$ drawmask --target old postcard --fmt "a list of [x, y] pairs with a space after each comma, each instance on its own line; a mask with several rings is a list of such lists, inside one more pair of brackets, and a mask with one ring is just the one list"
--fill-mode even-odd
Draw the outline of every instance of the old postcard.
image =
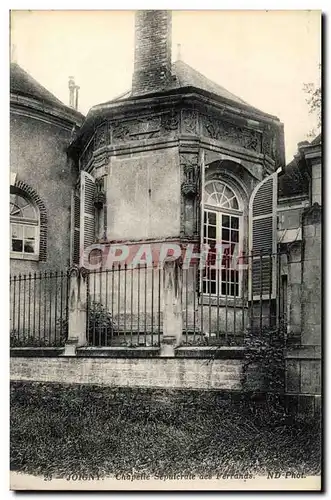
[[321, 127], [321, 11], [192, 11], [148, 10], [130, 11], [12, 10], [11, 14], [10, 113], [10, 266], [11, 490], [289, 490], [319, 491], [321, 487], [321, 303], [322, 142]]

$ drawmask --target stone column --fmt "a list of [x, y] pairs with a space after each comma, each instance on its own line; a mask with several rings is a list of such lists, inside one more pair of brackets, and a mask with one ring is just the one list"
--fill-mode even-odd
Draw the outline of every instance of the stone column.
[[76, 353], [76, 348], [87, 344], [86, 332], [87, 310], [87, 273], [85, 269], [74, 266], [69, 271], [69, 290], [68, 307], [69, 311], [68, 318], [68, 338], [65, 347], [64, 355], [69, 356], [74, 356]]
[[164, 266], [164, 293], [163, 326], [163, 335], [160, 356], [174, 356], [174, 348], [179, 345], [182, 333], [182, 274], [179, 259], [175, 261], [171, 260], [165, 261]]

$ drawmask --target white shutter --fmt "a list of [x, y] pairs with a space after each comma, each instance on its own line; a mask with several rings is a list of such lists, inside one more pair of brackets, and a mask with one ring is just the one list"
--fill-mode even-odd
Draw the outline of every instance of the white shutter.
[[261, 300], [275, 298], [276, 292], [277, 236], [277, 181], [278, 175], [276, 171], [257, 185], [252, 194], [249, 205], [249, 300]]
[[81, 171], [80, 202], [80, 265], [84, 266], [84, 250], [95, 242], [95, 210], [94, 203], [95, 183], [95, 179], [91, 175], [84, 171]]
[[79, 265], [80, 261], [80, 191], [76, 189], [72, 190], [71, 203], [71, 248], [70, 252], [71, 256], [71, 263]]

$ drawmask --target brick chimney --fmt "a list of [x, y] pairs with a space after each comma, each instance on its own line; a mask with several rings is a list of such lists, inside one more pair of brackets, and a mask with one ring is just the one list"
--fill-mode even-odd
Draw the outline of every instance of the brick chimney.
[[141, 10], [136, 12], [135, 19], [135, 44], [134, 67], [134, 72], [132, 80], [132, 94], [135, 95], [152, 92], [166, 88], [171, 83], [171, 11], [163, 10]]

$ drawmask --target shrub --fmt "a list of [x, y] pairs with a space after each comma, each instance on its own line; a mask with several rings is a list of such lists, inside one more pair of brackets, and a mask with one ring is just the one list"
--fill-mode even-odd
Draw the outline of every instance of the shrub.
[[[93, 301], [89, 305], [87, 316], [88, 320], [88, 345], [92, 346], [96, 344], [96, 339], [100, 345], [110, 345], [112, 335], [116, 332], [114, 324], [111, 313], [100, 303]], [[66, 333], [66, 337], [68, 334], [68, 323], [67, 319], [63, 319], [58, 321], [62, 323], [62, 328]]]
[[110, 345], [111, 337], [116, 332], [111, 313], [100, 303], [96, 302], [92, 302], [89, 306], [88, 317], [88, 341], [89, 345], [95, 345], [96, 338], [102, 346]]
[[12, 330], [10, 333], [10, 348], [25, 347], [57, 347], [64, 346], [65, 341], [67, 337], [65, 330], [55, 339], [42, 337], [37, 337], [37, 336], [25, 331], [21, 333], [18, 333], [17, 330]]
[[285, 389], [285, 359], [284, 355], [285, 345], [285, 335], [282, 327], [278, 328], [271, 328], [265, 327], [260, 330], [251, 330], [246, 333], [244, 340], [244, 345], [246, 348], [244, 352], [244, 359], [242, 377], [242, 382], [245, 389], [250, 390], [252, 385], [252, 374], [259, 376], [260, 389], [267, 394], [265, 394], [268, 409], [276, 422], [286, 419], [284, 408], [281, 397]]

